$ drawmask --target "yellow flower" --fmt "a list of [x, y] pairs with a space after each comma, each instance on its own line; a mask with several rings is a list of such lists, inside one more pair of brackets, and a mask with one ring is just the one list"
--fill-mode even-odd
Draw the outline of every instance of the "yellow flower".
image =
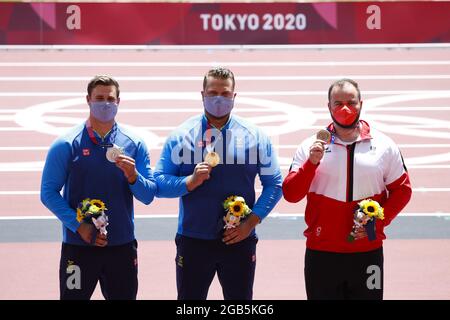
[[371, 218], [374, 217], [383, 220], [384, 218], [384, 210], [377, 201], [371, 200], [372, 199], [367, 199], [360, 202], [359, 203], [360, 209], [367, 215]]
[[232, 203], [234, 200], [235, 196], [230, 196], [223, 202], [223, 206], [225, 210], [228, 210], [230, 203]]
[[91, 205], [89, 208], [88, 213], [95, 214], [99, 213], [100, 212], [100, 208], [95, 205]]
[[84, 212], [88, 210], [90, 205], [90, 200], [88, 197], [86, 200], [85, 198], [82, 202], [81, 206], [81, 210]]
[[237, 196], [230, 196], [224, 201], [227, 202], [231, 202], [235, 200], [233, 199]]
[[85, 217], [85, 216], [79, 208], [77, 208], [77, 221], [81, 223], [82, 221]]
[[[97, 213], [99, 209], [101, 211], [107, 210], [106, 209], [104, 202], [101, 202], [103, 201], [96, 199], [94, 199], [90, 201], [90, 205], [93, 206], [97, 207], [98, 208]], [[91, 212], [92, 210], [92, 206], [90, 210]]]
[[244, 205], [243, 203], [238, 201], [233, 201], [235, 202], [230, 203], [229, 208], [230, 213], [235, 216], [241, 216], [243, 215], [245, 210]]
[[376, 201], [370, 200], [365, 203], [364, 204], [362, 208], [363, 212], [369, 216], [369, 217], [373, 217], [378, 215], [379, 205]]
[[362, 209], [369, 204], [372, 200], [370, 199], [367, 199], [360, 201], [358, 204], [360, 208], [361, 209]]
[[384, 208], [380, 207], [378, 214], [378, 218], [381, 220], [384, 220]]

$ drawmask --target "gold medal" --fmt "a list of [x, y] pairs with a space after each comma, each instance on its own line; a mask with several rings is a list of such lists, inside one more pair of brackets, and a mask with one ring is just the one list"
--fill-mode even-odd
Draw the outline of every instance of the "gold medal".
[[205, 157], [205, 162], [212, 167], [213, 167], [217, 166], [220, 162], [220, 158], [218, 154], [216, 152], [212, 151], [213, 152], [208, 152]]
[[323, 129], [319, 131], [318, 131], [316, 135], [316, 139], [322, 141], [326, 144], [329, 144], [331, 141], [331, 134], [328, 130]]

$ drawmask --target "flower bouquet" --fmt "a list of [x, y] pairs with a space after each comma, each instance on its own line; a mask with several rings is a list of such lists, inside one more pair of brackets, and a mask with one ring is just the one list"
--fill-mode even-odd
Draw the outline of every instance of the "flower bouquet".
[[240, 221], [246, 217], [251, 213], [251, 209], [247, 205], [244, 198], [239, 196], [230, 196], [224, 201], [223, 206], [226, 212], [226, 216], [223, 219], [225, 223], [224, 229], [228, 229], [237, 227], [240, 223]]
[[384, 220], [384, 210], [378, 202], [371, 199], [366, 199], [358, 202], [358, 207], [354, 213], [353, 218], [354, 223], [351, 231], [348, 237], [349, 242], [365, 237], [367, 235], [369, 241], [372, 241], [376, 239], [375, 228], [375, 220], [377, 219]]
[[82, 222], [90, 223], [94, 224], [96, 228], [102, 233], [100, 234], [107, 235], [106, 227], [108, 226], [108, 218], [105, 212], [107, 209], [103, 201], [95, 199], [91, 199], [87, 198], [80, 202], [77, 207], [76, 212], [77, 210], [77, 221], [81, 223]]

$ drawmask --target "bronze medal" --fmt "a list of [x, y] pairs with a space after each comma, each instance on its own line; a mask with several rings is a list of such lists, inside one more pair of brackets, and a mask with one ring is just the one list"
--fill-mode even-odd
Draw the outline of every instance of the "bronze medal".
[[325, 144], [329, 144], [331, 141], [331, 133], [327, 130], [323, 129], [319, 131], [318, 131], [316, 135], [316, 139], [321, 141], [325, 143]]

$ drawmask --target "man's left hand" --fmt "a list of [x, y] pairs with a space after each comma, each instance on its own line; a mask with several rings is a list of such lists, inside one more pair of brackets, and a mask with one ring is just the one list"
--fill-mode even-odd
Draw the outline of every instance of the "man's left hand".
[[116, 166], [122, 170], [129, 183], [132, 184], [136, 181], [137, 177], [137, 173], [135, 165], [135, 160], [132, 158], [125, 155], [119, 155], [116, 159]]
[[241, 241], [247, 238], [255, 227], [260, 221], [259, 217], [252, 213], [248, 217], [247, 219], [235, 228], [226, 229], [223, 235], [223, 242], [228, 245], [236, 243]]

